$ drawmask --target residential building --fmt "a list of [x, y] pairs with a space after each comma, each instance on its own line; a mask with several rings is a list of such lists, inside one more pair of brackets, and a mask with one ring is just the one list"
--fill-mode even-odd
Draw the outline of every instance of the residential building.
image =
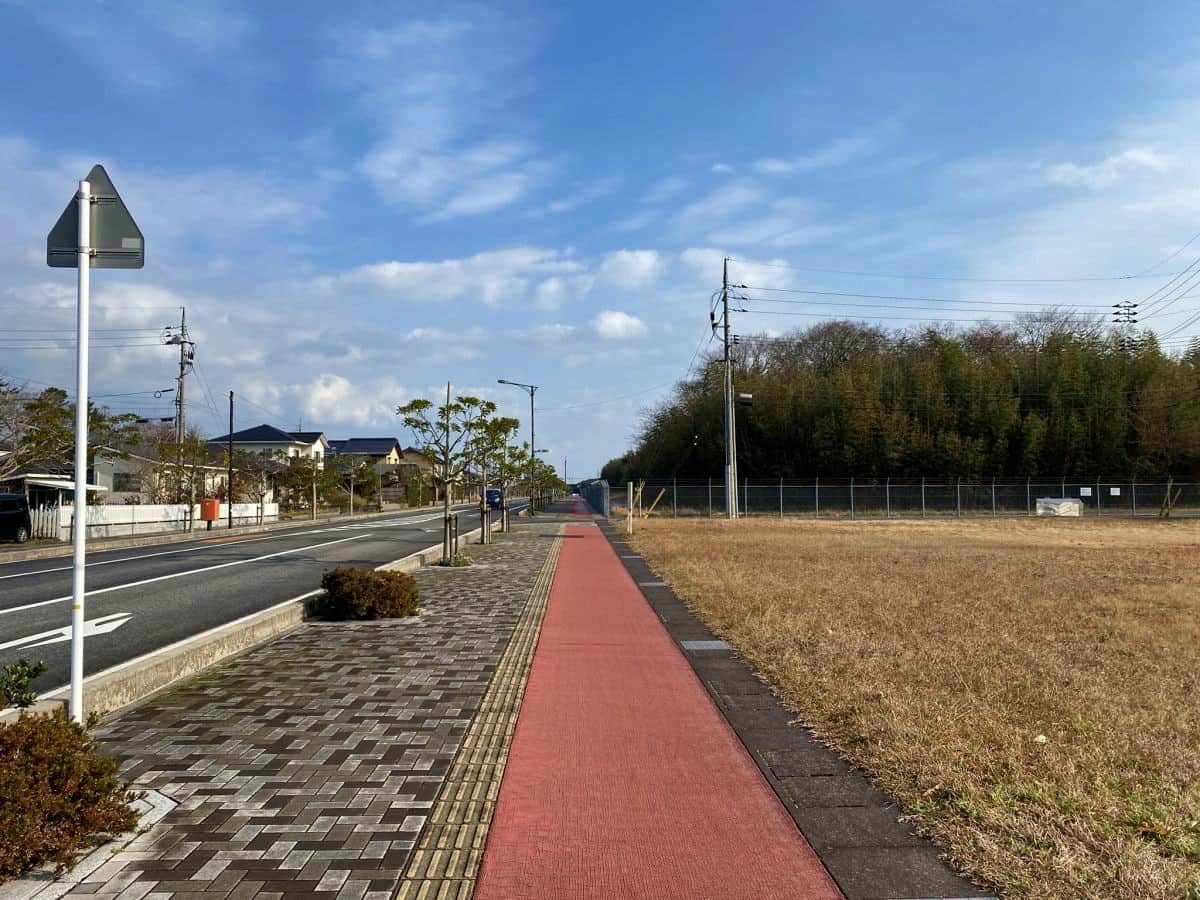
[[361, 437], [341, 440], [330, 440], [328, 455], [353, 455], [368, 458], [377, 466], [392, 467], [399, 465], [404, 452], [398, 440], [394, 437], [366, 438]]
[[[107, 491], [107, 503], [143, 503], [150, 504], [167, 502], [170, 461], [163, 462], [156, 447], [139, 445], [127, 447], [98, 449], [93, 460], [93, 478], [100, 489]], [[197, 498], [223, 494], [227, 473], [221, 451], [210, 445], [210, 451], [203, 463], [198, 463], [195, 467], [202, 476], [196, 479]], [[186, 464], [174, 471], [182, 472], [193, 467]], [[267, 503], [273, 499], [268, 493]]]
[[[232, 433], [232, 443], [235, 451], [257, 453], [271, 457], [316, 459], [319, 467], [323, 467], [324, 457], [329, 449], [329, 443], [322, 432], [312, 431], [287, 432], [267, 423]], [[222, 449], [228, 446], [231, 436], [227, 434], [208, 439], [209, 444]]]

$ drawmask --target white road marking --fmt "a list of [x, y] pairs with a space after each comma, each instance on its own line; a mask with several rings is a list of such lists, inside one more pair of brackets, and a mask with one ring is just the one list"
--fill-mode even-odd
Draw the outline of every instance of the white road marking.
[[[440, 512], [433, 516], [420, 517], [414, 514], [387, 521], [374, 520], [338, 526], [283, 532], [276, 534], [225, 542], [208, 542], [220, 536], [219, 532], [210, 537], [198, 536], [196, 540], [206, 542], [199, 546], [160, 551], [115, 559], [87, 563], [87, 568], [117, 564], [170, 555], [238, 546], [243, 544], [350, 529], [357, 529], [381, 527], [398, 527], [408, 524], [417, 524], [442, 517]], [[5, 575], [0, 575], [0, 580], [71, 571], [72, 566], [62, 566], [53, 568]], [[96, 551], [100, 552], [120, 552], [118, 551]], [[202, 535], [210, 535], [208, 531]]]
[[[282, 556], [368, 537], [370, 532], [334, 540], [277, 552], [249, 559], [233, 561], [164, 575], [86, 592], [85, 597], [91, 597], [115, 591], [171, 579], [235, 566], [248, 564]], [[8, 614], [72, 599], [70, 594], [60, 597], [8, 609], [0, 610], [0, 615]]]
[[[72, 636], [72, 626], [68, 625], [63, 627], [0, 644], [0, 650], [19, 648], [25, 649], [69, 641]], [[87, 621], [84, 626], [84, 638], [114, 631], [133, 618], [131, 613], [115, 613]]]

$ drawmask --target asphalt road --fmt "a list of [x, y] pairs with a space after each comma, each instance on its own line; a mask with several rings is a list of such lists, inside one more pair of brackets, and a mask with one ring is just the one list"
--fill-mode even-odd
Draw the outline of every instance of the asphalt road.
[[[87, 676], [237, 619], [306, 594], [318, 588], [322, 571], [335, 566], [378, 566], [441, 542], [441, 509], [424, 509], [341, 524], [318, 525], [240, 537], [221, 537], [219, 533], [194, 541], [88, 554], [86, 583], [85, 670]], [[0, 666], [20, 658], [45, 661], [47, 670], [34, 685], [43, 694], [69, 682], [71, 557], [47, 559], [0, 564]], [[478, 527], [478, 504], [455, 507], [464, 533]]]

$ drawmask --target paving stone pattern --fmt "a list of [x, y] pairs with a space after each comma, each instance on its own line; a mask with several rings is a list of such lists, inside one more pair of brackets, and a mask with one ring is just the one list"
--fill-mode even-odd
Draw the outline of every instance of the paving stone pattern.
[[409, 619], [359, 623], [313, 622], [114, 718], [96, 732], [137, 788], [156, 790], [179, 802], [175, 810], [70, 893], [145, 898], [192, 895], [265, 898], [301, 895], [388, 898], [396, 887], [554, 541], [557, 527], [529, 524], [485, 547], [468, 548], [477, 565], [465, 568], [421, 570], [421, 615]]
[[561, 540], [555, 540], [523, 613], [479, 709], [472, 722], [406, 870], [396, 900], [469, 900], [473, 893], [496, 804], [556, 568]]

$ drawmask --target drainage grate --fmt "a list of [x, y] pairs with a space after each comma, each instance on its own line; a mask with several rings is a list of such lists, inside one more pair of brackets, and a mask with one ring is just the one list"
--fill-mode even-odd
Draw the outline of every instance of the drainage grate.
[[638, 582], [638, 585], [642, 587], [666, 587], [666, 583], [662, 581], [646, 581], [644, 582]]
[[722, 640], [685, 640], [680, 642], [681, 647], [686, 650], [693, 651], [708, 651], [731, 650], [731, 646], [726, 642]]

